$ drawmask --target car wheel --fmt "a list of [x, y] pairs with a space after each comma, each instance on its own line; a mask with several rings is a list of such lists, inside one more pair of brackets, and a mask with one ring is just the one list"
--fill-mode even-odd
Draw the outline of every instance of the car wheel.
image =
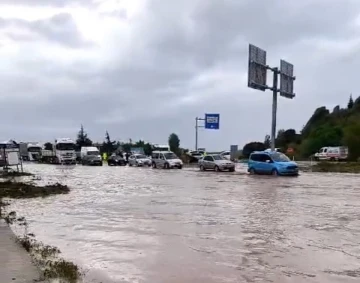
[[130, 162], [129, 164], [130, 168], [132, 165]]
[[250, 168], [249, 171], [250, 175], [255, 175], [256, 173], [254, 169], [255, 168]]
[[214, 169], [216, 172], [220, 172], [220, 168], [217, 166], [216, 165]]
[[178, 169], [182, 169], [182, 165], [181, 164], [178, 168]]
[[275, 169], [274, 168], [271, 172], [271, 175], [276, 176], [278, 176], [278, 171]]
[[231, 168], [230, 167], [229, 172], [235, 172], [235, 168]]
[[200, 165], [200, 171], [205, 171], [205, 169], [203, 165]]

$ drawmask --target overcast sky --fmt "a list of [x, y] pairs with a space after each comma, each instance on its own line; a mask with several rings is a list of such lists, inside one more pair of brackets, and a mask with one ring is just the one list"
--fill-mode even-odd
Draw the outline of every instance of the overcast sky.
[[242, 147], [246, 142], [258, 140], [262, 141], [271, 128], [271, 92], [256, 91], [247, 87], [248, 44], [252, 43], [266, 50], [269, 65], [276, 66], [281, 58], [293, 63], [296, 77], [295, 87], [296, 97], [292, 100], [280, 97], [278, 104], [278, 128], [294, 128], [299, 131], [317, 107], [324, 105], [331, 109], [338, 104], [345, 106], [351, 92], [356, 98], [360, 93], [357, 88], [360, 62], [360, 0], [273, 0], [269, 1], [239, 0], [24, 0], [0, 0], [0, 78], [1, 140], [14, 139], [21, 141], [48, 141], [60, 137], [75, 137], [82, 123], [93, 141], [102, 141], [107, 129], [113, 139], [143, 139], [156, 143], [166, 144], [170, 132], [178, 133], [183, 147], [195, 148], [195, 116], [202, 117], [206, 113], [220, 113], [220, 131], [199, 129], [199, 147], [215, 150], [228, 149], [230, 144], [237, 144]]

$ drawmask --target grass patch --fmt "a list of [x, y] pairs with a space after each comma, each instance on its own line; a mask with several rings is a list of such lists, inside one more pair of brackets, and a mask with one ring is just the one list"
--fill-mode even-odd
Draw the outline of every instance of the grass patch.
[[19, 199], [20, 198], [26, 198], [45, 197], [58, 194], [66, 194], [70, 192], [68, 186], [57, 183], [55, 184], [49, 184], [44, 186], [40, 186], [29, 183], [19, 182], [11, 180], [7, 180], [0, 183], [0, 199], [4, 197]]
[[319, 162], [311, 167], [312, 171], [315, 172], [327, 172], [346, 173], [360, 173], [360, 162]]

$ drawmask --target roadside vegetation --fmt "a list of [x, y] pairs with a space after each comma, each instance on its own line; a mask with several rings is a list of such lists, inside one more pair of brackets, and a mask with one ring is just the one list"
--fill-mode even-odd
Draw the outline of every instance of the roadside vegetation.
[[43, 243], [36, 240], [34, 234], [28, 232], [28, 224], [25, 218], [21, 217], [18, 217], [15, 211], [8, 212], [4, 209], [9, 203], [3, 199], [8, 198], [12, 199], [29, 198], [46, 197], [59, 194], [66, 194], [70, 192], [70, 190], [67, 186], [58, 183], [54, 184], [48, 184], [44, 186], [39, 186], [31, 182], [26, 182], [16, 181], [14, 176], [7, 176], [12, 178], [0, 182], [0, 217], [4, 219], [8, 225], [18, 225], [23, 227], [23, 234], [17, 237], [17, 240], [22, 247], [31, 255], [34, 261], [42, 271], [45, 279], [57, 279], [59, 282], [74, 283], [78, 282], [82, 275], [78, 266], [71, 262], [60, 257], [60, 251], [55, 247], [43, 244]]
[[[347, 146], [349, 149], [349, 162], [360, 162], [360, 96], [355, 101], [351, 95], [346, 107], [342, 108], [338, 105], [331, 111], [324, 106], [317, 108], [303, 128], [301, 132], [297, 133], [294, 129], [280, 129], [277, 134], [276, 139], [276, 147], [279, 148], [291, 158], [293, 157], [297, 160], [310, 160], [310, 157], [318, 151], [321, 147], [332, 146]], [[255, 141], [247, 144], [243, 147], [241, 158], [248, 158], [251, 152], [257, 150], [263, 150], [270, 147], [270, 136], [267, 134], [263, 142]], [[326, 165], [322, 163], [315, 168], [324, 168], [321, 170], [338, 170], [342, 172], [348, 170], [357, 171], [357, 165], [350, 163], [347, 165], [342, 164]], [[292, 153], [287, 152], [289, 148], [293, 149]]]
[[311, 167], [311, 171], [314, 172], [326, 172], [347, 173], [360, 173], [360, 162], [319, 162], [317, 163]]

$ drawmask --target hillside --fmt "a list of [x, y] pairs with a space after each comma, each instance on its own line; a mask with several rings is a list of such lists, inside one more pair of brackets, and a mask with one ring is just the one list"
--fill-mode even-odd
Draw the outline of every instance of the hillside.
[[350, 159], [355, 160], [360, 157], [360, 96], [354, 101], [352, 97], [350, 97], [347, 107], [344, 109], [337, 106], [330, 112], [325, 106], [317, 108], [304, 127], [300, 134], [296, 134], [294, 130], [290, 129], [285, 131], [280, 130], [277, 137], [277, 146], [285, 149], [289, 147], [295, 148], [295, 154], [304, 157], [308, 157], [319, 150], [322, 146], [335, 146], [344, 145], [349, 147]]
[[[341, 108], [337, 106], [331, 111], [324, 106], [317, 108], [300, 133], [297, 133], [294, 129], [278, 130], [276, 141], [276, 147], [281, 148], [285, 153], [289, 147], [294, 149], [293, 155], [298, 158], [308, 158], [322, 147], [327, 146], [338, 146], [343, 145], [349, 147], [349, 160], [358, 160], [360, 157], [360, 96], [355, 101], [350, 97], [347, 108]], [[270, 147], [270, 136], [266, 135], [264, 142], [253, 142], [244, 146], [243, 150], [243, 154], [245, 158], [254, 150], [262, 150]]]

